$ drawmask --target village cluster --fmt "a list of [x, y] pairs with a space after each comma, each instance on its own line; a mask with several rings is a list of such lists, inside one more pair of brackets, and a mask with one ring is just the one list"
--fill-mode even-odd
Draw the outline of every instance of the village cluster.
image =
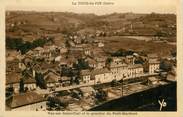
[[[160, 60], [157, 55], [151, 54], [143, 56], [138, 54], [134, 52], [128, 55], [116, 57], [107, 55], [104, 49], [106, 43], [102, 40], [96, 40], [91, 36], [71, 35], [66, 37], [65, 43], [61, 46], [57, 46], [50, 43], [47, 44], [42, 47], [37, 47], [32, 50], [30, 50], [25, 54], [20, 54], [20, 52], [15, 51], [13, 56], [7, 57], [6, 78], [6, 92], [7, 98], [14, 98], [10, 101], [7, 101], [7, 105], [13, 110], [19, 110], [26, 109], [35, 110], [39, 108], [39, 110], [43, 109], [45, 102], [45, 94], [49, 95], [50, 94], [55, 91], [62, 91], [62, 90], [78, 88], [85, 86], [93, 86], [111, 82], [115, 81], [128, 80], [132, 80], [137, 79], [141, 77], [157, 75], [160, 70]], [[142, 64], [134, 62], [140, 58], [146, 62]], [[96, 36], [102, 34], [101, 32], [96, 34]], [[35, 104], [38, 106], [31, 106], [31, 104]], [[32, 99], [27, 100], [27, 96]], [[154, 81], [158, 81], [155, 78]], [[42, 101], [44, 103], [42, 106]]]

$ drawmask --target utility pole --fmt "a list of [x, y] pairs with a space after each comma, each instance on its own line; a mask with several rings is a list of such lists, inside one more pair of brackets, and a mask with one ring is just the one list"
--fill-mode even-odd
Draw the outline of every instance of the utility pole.
[[123, 79], [122, 77], [121, 89], [121, 98], [123, 95]]

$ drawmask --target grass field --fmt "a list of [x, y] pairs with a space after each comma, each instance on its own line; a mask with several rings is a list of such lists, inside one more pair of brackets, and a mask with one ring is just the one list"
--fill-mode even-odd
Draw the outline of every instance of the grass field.
[[171, 50], [175, 50], [176, 49], [176, 45], [172, 45], [167, 43], [161, 42], [147, 41], [139, 40], [128, 38], [121, 37], [117, 36], [113, 37], [104, 37], [99, 39], [105, 40], [105, 50], [115, 51], [119, 49], [128, 49], [126, 50], [130, 49], [136, 51], [144, 51], [148, 53], [155, 53], [162, 57], [169, 56], [171, 54]]

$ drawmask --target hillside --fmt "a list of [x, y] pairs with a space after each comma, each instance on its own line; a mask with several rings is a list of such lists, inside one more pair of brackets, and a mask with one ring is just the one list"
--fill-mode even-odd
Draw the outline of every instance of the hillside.
[[156, 13], [148, 14], [123, 13], [116, 13], [98, 16], [94, 14], [79, 14], [67, 12], [43, 12], [13, 11], [10, 11], [6, 12], [6, 31], [8, 35], [19, 36], [25, 36], [29, 35], [35, 36], [35, 37], [40, 35], [49, 34], [69, 32], [73, 32], [83, 30], [80, 32], [85, 32], [85, 30], [92, 33], [98, 30], [106, 31], [108, 34], [112, 34], [115, 32], [119, 35], [149, 35], [172, 36], [176, 36], [176, 15], [172, 14], [154, 14]]

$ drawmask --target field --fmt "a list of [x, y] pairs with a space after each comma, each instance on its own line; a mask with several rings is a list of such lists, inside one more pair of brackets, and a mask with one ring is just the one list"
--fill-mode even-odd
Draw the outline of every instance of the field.
[[[126, 50], [130, 49], [136, 51], [143, 51], [147, 53], [156, 53], [160, 56], [162, 57], [169, 56], [171, 53], [171, 51], [176, 49], [176, 45], [172, 45], [164, 42], [161, 42], [148, 41], [133, 39], [125, 37], [116, 36], [114, 37], [103, 37], [103, 40], [105, 40], [105, 50], [108, 51], [115, 51], [119, 49], [128, 49]], [[102, 39], [101, 37], [100, 39]]]

